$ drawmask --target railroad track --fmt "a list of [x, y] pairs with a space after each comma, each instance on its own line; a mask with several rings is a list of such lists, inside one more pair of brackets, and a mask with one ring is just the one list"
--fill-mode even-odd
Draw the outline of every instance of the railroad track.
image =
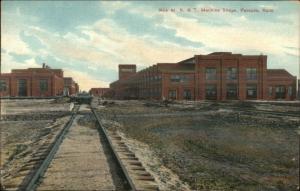
[[298, 118], [300, 117], [300, 113], [292, 112], [281, 112], [277, 111], [263, 110], [256, 109], [244, 108], [243, 109], [239, 108], [231, 108], [240, 112], [242, 112], [247, 114], [251, 113], [251, 114], [255, 113], [258, 114], [273, 115], [283, 117], [294, 117]]
[[[123, 142], [121, 137], [114, 132], [107, 131], [103, 126], [99, 117], [93, 109], [87, 108], [81, 112], [80, 105], [75, 105], [70, 120], [56, 137], [54, 141], [47, 141], [20, 170], [17, 176], [23, 181], [20, 185], [6, 185], [5, 190], [33, 191], [36, 190], [40, 191], [47, 190], [116, 190], [124, 191], [128, 190], [139, 191], [150, 191], [159, 190], [157, 185], [152, 175], [148, 173], [142, 164]], [[95, 128], [90, 128], [76, 125], [83, 115], [88, 115], [93, 116], [96, 120]]]

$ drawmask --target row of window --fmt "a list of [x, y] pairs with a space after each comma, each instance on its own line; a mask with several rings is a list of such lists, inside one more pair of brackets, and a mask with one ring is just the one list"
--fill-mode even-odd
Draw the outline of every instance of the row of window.
[[[40, 79], [39, 83], [40, 91], [43, 92], [48, 91], [48, 80], [46, 79]], [[26, 91], [22, 89], [26, 89], [27, 85], [27, 80], [23, 79], [22, 79], [18, 80], [18, 82], [19, 92], [20, 90], [22, 91]], [[7, 91], [7, 84], [5, 80], [0, 80], [0, 91]]]
[[[209, 68], [205, 68], [205, 79], [208, 80], [217, 80], [217, 69], [213, 67], [207, 67]], [[235, 80], [237, 79], [238, 71], [236, 67], [228, 67], [226, 71], [226, 79], [229, 80]], [[255, 68], [246, 68], [246, 79], [249, 80], [256, 80], [257, 78], [257, 69]]]
[[268, 94], [271, 98], [273, 95], [273, 89], [275, 89], [275, 98], [278, 99], [284, 99], [286, 95], [286, 91], [288, 95], [288, 96], [292, 96], [293, 92], [292, 90], [292, 86], [288, 86], [287, 88], [284, 86], [277, 86], [273, 87], [269, 87], [268, 92]]
[[[275, 89], [275, 98], [278, 99], [285, 99], [286, 97], [286, 90], [289, 97], [292, 96], [292, 88], [290, 85], [287, 89], [285, 86], [276, 86]], [[238, 95], [238, 89], [236, 84], [228, 84], [226, 90], [226, 95], [227, 99], [237, 99]], [[257, 85], [255, 84], [248, 84], [246, 87], [246, 98], [249, 99], [256, 99], [257, 97]], [[206, 98], [209, 99], [216, 99], [217, 97], [217, 85], [206, 85]], [[269, 87], [269, 96], [272, 97], [273, 95], [273, 87]]]
[[[206, 68], [205, 69], [205, 79], [208, 80], [217, 80], [217, 69], [214, 67], [208, 67]], [[226, 79], [229, 80], [236, 80], [238, 75], [238, 69], [235, 67], [228, 67], [226, 71]], [[246, 68], [246, 79], [249, 80], [256, 80], [257, 78], [257, 69], [255, 68]], [[189, 81], [189, 77], [186, 75], [171, 75], [170, 80], [172, 82], [185, 82]]]
[[[205, 98], [210, 100], [214, 100], [217, 99], [217, 85], [215, 84], [210, 84], [205, 86]], [[226, 98], [229, 99], [238, 99], [238, 89], [236, 84], [228, 84], [226, 88]], [[256, 98], [257, 94], [257, 86], [255, 85], [247, 85], [246, 92], [246, 94], [248, 99], [252, 99]]]
[[161, 75], [156, 75], [154, 76], [150, 76], [146, 77], [148, 76], [143, 76], [143, 78], [146, 82], [147, 80], [152, 81], [157, 81], [162, 79]]
[[[217, 85], [213, 84], [208, 84], [210, 85], [206, 85], [205, 90], [205, 98], [209, 100], [213, 100], [217, 99]], [[227, 87], [226, 92], [227, 90], [226, 98], [229, 99], [238, 99], [238, 92], [237, 85], [235, 84], [228, 84]], [[257, 86], [255, 85], [247, 85], [246, 93], [248, 99], [253, 99], [257, 98]], [[183, 94], [183, 98], [187, 100], [189, 100], [192, 98], [191, 91], [189, 90], [184, 90]], [[177, 99], [177, 91], [175, 90], [169, 90], [169, 99]]]
[[172, 82], [188, 82], [190, 80], [189, 76], [185, 75], [171, 75], [170, 80]]
[[151, 89], [144, 89], [140, 91], [140, 94], [144, 97], [148, 97], [146, 96], [151, 97], [160, 97], [161, 95], [161, 89], [159, 88], [155, 88]]
[[7, 85], [5, 80], [0, 80], [0, 91], [6, 91], [7, 89]]

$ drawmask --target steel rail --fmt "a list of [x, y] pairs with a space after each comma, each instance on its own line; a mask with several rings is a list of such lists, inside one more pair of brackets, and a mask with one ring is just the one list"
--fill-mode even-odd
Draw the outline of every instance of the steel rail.
[[1, 97], [0, 100], [22, 100], [27, 99], [25, 100], [38, 99], [53, 99], [62, 98], [65, 96], [48, 96], [44, 97], [36, 96], [23, 96], [25, 97], [19, 96], [21, 97]]
[[125, 177], [132, 191], [137, 191], [137, 190], [125, 167], [121, 161], [121, 159], [114, 148], [111, 140], [102, 123], [99, 117], [95, 111], [94, 108], [91, 107], [91, 109], [94, 115], [95, 115], [96, 121], [97, 121], [99, 126], [99, 130], [105, 135], [105, 138], [109, 144], [108, 144], [113, 153], [113, 155], [117, 160], [118, 165], [120, 166]]
[[239, 111], [244, 112], [254, 112], [263, 114], [267, 114], [281, 116], [285, 117], [283, 116], [296, 117], [300, 117], [300, 112], [299, 114], [295, 113], [287, 112], [271, 111], [267, 110], [260, 110], [245, 108], [247, 109], [242, 109]]
[[46, 157], [43, 161], [41, 165], [39, 167], [34, 173], [34, 175], [30, 177], [30, 179], [29, 181], [26, 177], [21, 184], [20, 188], [17, 190], [22, 191], [34, 191], [38, 185], [36, 184], [39, 180], [45, 173], [52, 160], [64, 138], [66, 134], [72, 125], [75, 118], [79, 109], [79, 106], [75, 106], [72, 112], [72, 115], [70, 119], [63, 129], [56, 137], [53, 145], [52, 145], [50, 150]]

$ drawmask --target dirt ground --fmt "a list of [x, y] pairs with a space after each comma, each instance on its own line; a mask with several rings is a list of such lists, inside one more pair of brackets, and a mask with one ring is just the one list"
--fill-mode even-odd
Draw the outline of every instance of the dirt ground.
[[78, 191], [87, 190], [115, 190], [113, 179], [110, 171], [109, 164], [99, 137], [98, 132], [93, 121], [87, 122], [86, 118], [89, 117], [82, 115], [77, 115], [73, 123], [73, 124], [61, 145], [45, 174], [37, 190], [80, 190]]
[[53, 140], [57, 134], [64, 126], [69, 119], [71, 114], [70, 109], [72, 105], [66, 101], [68, 100], [55, 100], [53, 99], [49, 100], [1, 100], [1, 119], [0, 123], [1, 159], [0, 163], [1, 173], [1, 185], [13, 185], [17, 186], [21, 183], [23, 176], [21, 176], [22, 172], [20, 170], [40, 147], [46, 144], [46, 141]]
[[[127, 101], [116, 101], [98, 107], [98, 114], [108, 121], [107, 128], [114, 126], [128, 138], [132, 148], [137, 152], [144, 153], [140, 143], [147, 145], [151, 151], [151, 155], [141, 154], [139, 158], [144, 157], [144, 161], [158, 160], [160, 164], [176, 173], [183, 183], [187, 182], [193, 190], [279, 190], [296, 190], [299, 185], [299, 136], [297, 132], [300, 125], [300, 118], [259, 113], [255, 110], [265, 110], [283, 112], [295, 114], [300, 113], [300, 103], [262, 103], [228, 102], [224, 103], [202, 102], [185, 102], [170, 104], [166, 106], [153, 102]], [[244, 113], [242, 109], [254, 109], [250, 112]], [[178, 187], [177, 190], [185, 190]], [[120, 125], [110, 125], [115, 123]], [[164, 181], [169, 180], [165, 177]]]

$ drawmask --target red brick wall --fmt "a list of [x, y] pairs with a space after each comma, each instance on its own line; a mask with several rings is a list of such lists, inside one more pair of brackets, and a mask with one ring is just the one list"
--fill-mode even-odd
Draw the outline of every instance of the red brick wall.
[[[195, 79], [195, 74], [193, 73], [187, 73], [181, 72], [183, 73], [178, 72], [176, 73], [163, 73], [163, 78], [162, 87], [163, 91], [162, 92], [162, 96], [165, 98], [169, 98], [169, 91], [172, 90], [176, 90], [176, 96], [178, 100], [182, 100], [184, 99], [183, 94], [184, 96], [184, 90], [190, 90], [191, 92], [191, 99], [194, 100], [195, 98], [195, 83], [194, 85]], [[187, 79], [187, 81], [173, 82], [171, 80], [171, 76], [176, 76], [176, 75], [180, 77], [185, 76]]]
[[[273, 100], [277, 99], [275, 93], [276, 95], [276, 87], [281, 86], [283, 86], [285, 90], [285, 98], [282, 100], [292, 100], [296, 99], [296, 77], [289, 74], [284, 70], [272, 70], [267, 72], [267, 82], [266, 84], [267, 88], [266, 99], [269, 100]], [[288, 89], [289, 91], [289, 87], [290, 87], [292, 91], [290, 96], [288, 91]], [[272, 90], [271, 94], [269, 94], [269, 88], [272, 88]]]
[[[62, 94], [64, 86], [64, 82], [62, 77], [59, 77], [63, 74], [62, 70], [57, 69], [53, 73], [52, 69], [36, 68], [29, 68], [31, 69], [23, 70], [25, 69], [19, 70], [12, 70], [12, 73], [8, 74], [5, 75], [10, 77], [9, 78], [9, 88], [8, 86], [9, 91], [7, 91], [4, 93], [0, 93], [7, 96], [13, 96], [11, 97], [19, 96], [19, 93], [18, 80], [23, 79], [27, 80], [26, 84], [27, 88], [27, 95], [25, 96], [31, 96], [44, 97], [60, 95]], [[48, 87], [47, 91], [43, 92], [40, 91], [40, 79], [44, 79], [48, 81]], [[4, 75], [1, 75], [1, 78], [4, 78]], [[56, 74], [60, 75], [58, 77]]]
[[[263, 82], [266, 77], [266, 56], [256, 56], [224, 55], [205, 55], [203, 56], [197, 56], [196, 59], [196, 99], [201, 100], [205, 99], [205, 86], [211, 84], [215, 84], [217, 87], [217, 100], [226, 100], [227, 88], [227, 84], [236, 84], [238, 88], [238, 100], [246, 100], [246, 88], [247, 84], [257, 84], [257, 99], [265, 99], [266, 86]], [[205, 80], [205, 69], [213, 67], [217, 69], [217, 80]], [[237, 67], [238, 75], [236, 80], [227, 80], [227, 67]], [[256, 68], [257, 72], [257, 80], [246, 80], [246, 68]]]
[[100, 97], [105, 95], [105, 93], [106, 93], [111, 89], [107, 88], [91, 88], [89, 92], [90, 92], [91, 95], [95, 96], [99, 96]]
[[129, 78], [136, 74], [136, 65], [119, 65], [119, 80], [124, 80]]
[[0, 76], [0, 80], [4, 80], [6, 84], [6, 91], [0, 91], [0, 97], [9, 96], [10, 94], [10, 87], [11, 79], [10, 74], [1, 74]]
[[53, 84], [54, 90], [52, 94], [52, 96], [58, 96], [63, 95], [64, 83], [64, 79], [61, 77], [59, 77], [55, 75], [51, 78], [53, 79]]
[[[119, 73], [121, 79], [109, 85], [116, 96], [113, 96], [118, 99], [123, 99], [136, 93], [138, 99], [156, 99], [169, 98], [169, 90], [176, 90], [177, 94], [177, 99], [183, 99], [183, 93], [185, 89], [191, 90], [192, 99], [198, 100], [202, 100], [206, 99], [205, 95], [206, 85], [215, 84], [217, 88], [217, 95], [216, 100], [227, 100], [227, 85], [234, 84], [237, 86], [237, 99], [242, 100], [251, 99], [247, 97], [247, 85], [255, 84], [257, 87], [257, 94], [255, 99], [262, 100], [272, 100], [276, 97], [268, 95], [268, 86], [274, 86], [283, 85], [287, 88], [292, 87], [293, 91], [292, 95], [285, 98], [287, 100], [292, 100], [296, 98], [296, 78], [290, 75], [288, 72], [284, 73], [271, 75], [268, 76], [267, 63], [267, 55], [255, 55], [253, 56], [220, 52], [207, 55], [197, 55], [191, 58], [178, 63], [162, 63], [147, 68], [134, 74]], [[217, 76], [216, 80], [205, 80], [205, 69], [213, 67], [217, 70], [216, 76]], [[187, 75], [191, 80], [185, 83], [173, 82], [170, 79], [172, 75]], [[227, 68], [231, 67], [237, 68], [237, 77], [233, 80], [227, 79]], [[256, 79], [247, 79], [246, 68], [256, 68]], [[132, 68], [136, 65], [120, 65], [119, 68]], [[156, 80], [157, 76], [161, 76], [160, 80]]]
[[69, 93], [69, 95], [76, 95], [74, 94], [78, 93], [78, 83], [76, 86], [76, 84], [73, 79], [74, 78], [68, 77], [63, 78], [64, 80], [64, 87], [68, 89]]

